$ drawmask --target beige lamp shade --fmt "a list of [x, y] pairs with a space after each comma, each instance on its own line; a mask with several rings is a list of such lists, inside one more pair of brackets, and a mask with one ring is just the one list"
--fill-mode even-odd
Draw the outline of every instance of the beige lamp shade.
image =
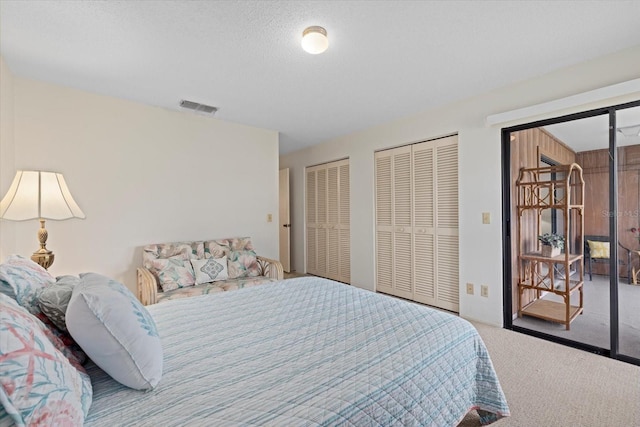
[[63, 220], [73, 218], [85, 219], [85, 215], [72, 197], [62, 174], [53, 172], [37, 171], [18, 171], [7, 193], [0, 202], [0, 219], [20, 221], [39, 219], [41, 227], [38, 232], [38, 237], [41, 248], [32, 254], [31, 259], [47, 270], [54, 263], [55, 255], [46, 246], [48, 232], [45, 227], [45, 220]]
[[63, 220], [73, 218], [85, 219], [85, 215], [74, 200], [70, 192], [62, 174], [53, 172], [37, 171], [18, 171], [7, 193], [0, 203], [0, 218], [10, 220], [19, 221], [35, 219]]

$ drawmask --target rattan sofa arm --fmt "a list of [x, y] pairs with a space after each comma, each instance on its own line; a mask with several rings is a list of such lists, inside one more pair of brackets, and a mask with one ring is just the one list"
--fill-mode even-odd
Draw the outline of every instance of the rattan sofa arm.
[[157, 303], [157, 293], [158, 291], [156, 278], [153, 275], [148, 269], [144, 268], [137, 268], [137, 296], [141, 303], [146, 306], [149, 305]]
[[281, 280], [284, 278], [284, 274], [282, 265], [279, 261], [260, 256], [257, 256], [258, 263], [260, 266], [262, 271], [262, 275], [274, 279]]

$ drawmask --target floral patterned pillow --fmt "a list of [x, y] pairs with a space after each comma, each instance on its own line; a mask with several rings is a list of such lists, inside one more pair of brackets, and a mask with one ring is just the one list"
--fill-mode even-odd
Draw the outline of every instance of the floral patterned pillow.
[[254, 277], [259, 276], [261, 270], [257, 260], [257, 254], [252, 250], [241, 250], [239, 251], [230, 251], [228, 258], [228, 266], [229, 278], [232, 279], [242, 277]]
[[74, 288], [80, 281], [79, 277], [68, 275], [57, 277], [54, 285], [46, 287], [41, 291], [38, 302], [40, 309], [53, 323], [56, 327], [62, 331], [66, 331], [65, 316], [66, 310]]
[[223, 256], [228, 256], [229, 252], [234, 251], [253, 251], [254, 248], [250, 237], [238, 237], [236, 238], [232, 238], [218, 239], [204, 242], [204, 258], [214, 257], [215, 258], [220, 258]]
[[193, 286], [195, 283], [195, 276], [193, 268], [188, 259], [186, 261], [185, 259], [176, 257], [177, 258], [159, 259], [151, 261], [151, 271], [155, 274], [164, 293], [165, 292], [189, 286]]
[[[90, 378], [83, 369], [74, 367], [55, 345], [57, 338], [50, 333], [42, 323], [31, 314], [6, 295], [0, 294], [0, 373], [0, 404], [15, 425], [52, 425], [69, 426], [82, 425], [91, 405], [92, 393]], [[6, 417], [0, 414], [0, 418], [4, 423]]]
[[64, 331], [60, 330], [44, 313], [40, 313], [34, 316], [41, 321], [46, 329], [47, 336], [52, 336], [56, 338], [49, 338], [59, 351], [68, 358], [71, 364], [79, 370], [83, 370], [82, 365], [86, 362], [87, 358], [85, 353], [66, 330]]
[[34, 315], [40, 313], [38, 302], [39, 295], [43, 288], [52, 284], [56, 281], [46, 270], [36, 263], [31, 260], [18, 255], [10, 255], [4, 263], [0, 265], [0, 293], [4, 294], [17, 301], [19, 305], [25, 308]]
[[151, 262], [157, 259], [163, 259], [178, 258], [186, 260], [191, 259], [199, 259], [204, 258], [204, 247], [203, 242], [194, 241], [196, 242], [179, 242], [147, 245], [143, 249], [143, 267], [152, 270]]

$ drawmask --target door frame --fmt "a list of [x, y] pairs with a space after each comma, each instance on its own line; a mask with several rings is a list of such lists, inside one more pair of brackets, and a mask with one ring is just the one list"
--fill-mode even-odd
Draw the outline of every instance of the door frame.
[[[279, 256], [284, 272], [290, 273], [291, 269], [291, 259], [290, 255], [291, 235], [290, 206], [290, 172], [289, 168], [279, 169]], [[285, 189], [286, 194], [283, 194], [283, 189]]]
[[[610, 274], [610, 349], [607, 349], [518, 326], [513, 325], [512, 282], [513, 267], [511, 263], [511, 221], [516, 220], [511, 218], [511, 177], [510, 172], [511, 150], [510, 133], [518, 131], [597, 116], [609, 115], [609, 202], [610, 212], [617, 212], [618, 168], [618, 159], [616, 145], [616, 111], [640, 106], [640, 100], [631, 102], [615, 105], [507, 127], [501, 129], [502, 199], [503, 273], [503, 322], [504, 328], [575, 348], [584, 350], [637, 365], [640, 365], [640, 359], [618, 353], [619, 335], [618, 290], [618, 274]], [[618, 242], [618, 232], [617, 215], [609, 215], [609, 229], [610, 241]], [[618, 244], [610, 244], [610, 272], [618, 270]]]

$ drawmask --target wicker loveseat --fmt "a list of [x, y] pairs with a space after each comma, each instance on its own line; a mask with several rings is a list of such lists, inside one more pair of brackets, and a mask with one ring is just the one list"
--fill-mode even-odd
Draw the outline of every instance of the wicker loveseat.
[[[249, 236], [203, 241], [179, 242], [146, 245], [143, 249], [143, 267], [137, 269], [137, 295], [142, 304], [148, 305], [174, 299], [225, 291], [258, 285], [283, 279], [283, 269], [280, 262], [257, 255]], [[203, 284], [194, 283], [195, 272], [193, 268], [194, 260], [222, 259], [226, 257], [228, 268], [228, 278]]]

